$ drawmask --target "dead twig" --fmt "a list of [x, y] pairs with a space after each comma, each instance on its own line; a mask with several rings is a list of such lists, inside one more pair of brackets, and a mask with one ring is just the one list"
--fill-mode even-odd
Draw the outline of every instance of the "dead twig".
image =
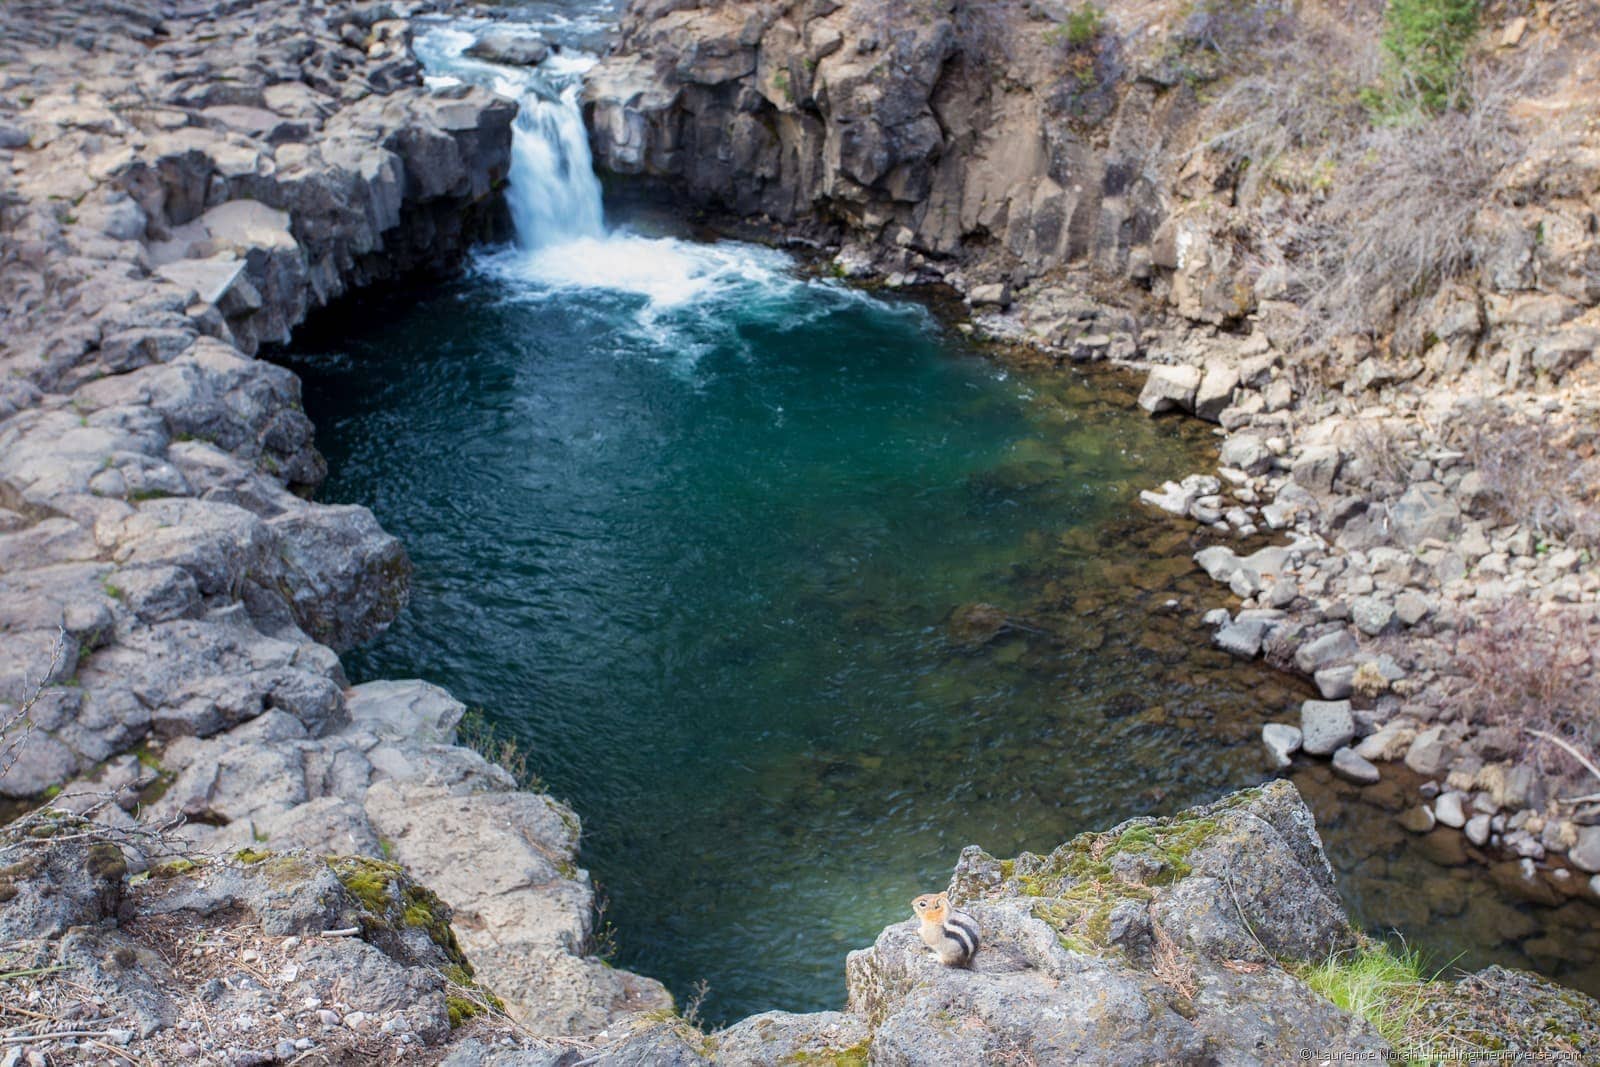
[[65, 1031], [53, 1031], [37, 1034], [12, 1035], [0, 1037], [0, 1045], [18, 1045], [58, 1039], [84, 1039], [107, 1038], [111, 1036], [108, 1031], [92, 1030], [67, 1030]]
[[[1595, 777], [1600, 780], [1600, 767], [1584, 755], [1574, 746], [1562, 739], [1546, 731], [1525, 727], [1524, 731], [1528, 734], [1556, 745], [1569, 754]], [[1576, 798], [1566, 803], [1573, 803], [1584, 800], [1597, 798], [1593, 796], [1586, 798]]]
[[0, 778], [4, 778], [18, 762], [35, 725], [31, 713], [50, 679], [54, 677], [65, 651], [67, 636], [65, 628], [61, 627], [58, 631], [50, 662], [43, 675], [33, 689], [13, 711], [0, 715], [0, 738], [4, 738], [20, 725], [20, 731], [0, 746]]

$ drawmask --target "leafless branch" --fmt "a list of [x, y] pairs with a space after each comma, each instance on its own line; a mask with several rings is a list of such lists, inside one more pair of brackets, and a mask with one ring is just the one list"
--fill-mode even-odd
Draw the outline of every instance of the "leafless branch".
[[49, 665], [33, 689], [14, 710], [0, 714], [0, 737], [5, 739], [0, 748], [0, 778], [4, 778], [13, 768], [20, 759], [34, 725], [31, 713], [49, 680], [55, 675], [65, 651], [67, 635], [64, 627], [59, 629]]

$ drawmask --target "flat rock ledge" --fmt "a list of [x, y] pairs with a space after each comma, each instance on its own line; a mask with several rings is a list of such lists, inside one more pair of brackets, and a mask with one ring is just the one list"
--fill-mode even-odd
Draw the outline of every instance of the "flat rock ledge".
[[[846, 960], [847, 1010], [800, 1014], [770, 1010], [708, 1035], [666, 1009], [635, 1013], [588, 1040], [536, 1034], [506, 1017], [485, 965], [494, 952], [474, 929], [485, 916], [464, 914], [414, 878], [403, 823], [435, 823], [454, 834], [451, 816], [474, 796], [563, 822], [560, 806], [527, 794], [417, 791], [400, 814], [387, 806], [404, 794], [374, 787], [376, 823], [400, 829], [398, 863], [367, 857], [325, 857], [258, 844], [198, 857], [162, 857], [132, 878], [123, 852], [134, 837], [59, 810], [41, 809], [0, 832], [0, 959], [28, 1010], [77, 1035], [36, 1043], [63, 1062], [98, 1059], [96, 1042], [157, 1062], [418, 1062], [462, 1067], [777, 1064], [1284, 1064], [1310, 1048], [1323, 1059], [1378, 1062], [1419, 1055], [1423, 1047], [1569, 1055], [1578, 1063], [1600, 1056], [1600, 1003], [1532, 976], [1493, 967], [1457, 981], [1420, 981], [1398, 994], [1416, 1005], [1416, 1029], [1395, 1049], [1368, 1019], [1341, 1010], [1306, 982], [1317, 966], [1374, 950], [1347, 922], [1309, 810], [1290, 783], [1278, 781], [1169, 818], [1142, 818], [1073, 839], [1048, 855], [999, 860], [972, 846], [963, 852], [948, 891], [984, 928], [984, 945], [968, 968], [948, 968], [931, 957], [909, 918]], [[449, 893], [460, 875], [448, 851], [433, 857], [432, 884]]]
[[[391, 860], [438, 889], [455, 917], [459, 946], [311, 940], [282, 959], [304, 988], [333, 973], [348, 1007], [318, 1010], [384, 1020], [383, 1036], [350, 1022], [354, 1053], [444, 1034], [445, 986], [416, 975], [468, 951], [513, 1018], [551, 1035], [595, 1033], [623, 1014], [671, 1005], [663, 987], [592, 959], [593, 888], [574, 861], [580, 826], [572, 812], [454, 743], [462, 705], [419, 681], [349, 686], [336, 654], [382, 631], [405, 603], [411, 564], [368, 510], [309, 500], [325, 472], [294, 374], [254, 355], [319, 308], [359, 285], [455, 267], [472, 243], [502, 226], [514, 103], [477, 88], [426, 89], [405, 19], [419, 4], [260, 1], [202, 5], [141, 0], [73, 4], [20, 0], [0, 6], [0, 454], [0, 724], [37, 693], [29, 715], [0, 740], [0, 801], [54, 796], [57, 810], [83, 813], [118, 842], [129, 870], [154, 875], [131, 899], [155, 909], [163, 855], [180, 850], [211, 897], [184, 909], [199, 930], [234, 899], [273, 937], [347, 926], [325, 865], [252, 867], [250, 879], [218, 863], [241, 848]], [[42, 935], [91, 971], [127, 954], [93, 909]], [[94, 970], [129, 1008], [134, 1031], [197, 1017], [164, 1005], [147, 977]], [[317, 921], [283, 920], [255, 906], [261, 876], [281, 876], [320, 894]], [[134, 922], [130, 960], [163, 943]], [[188, 824], [156, 841], [139, 826], [182, 820]], [[411, 883], [387, 866], [379, 880], [404, 898]], [[18, 897], [0, 905], [0, 929], [18, 923]], [[240, 1022], [237, 1048], [271, 1052]], [[262, 1023], [245, 995], [224, 1009]], [[163, 1045], [158, 1062], [191, 1061]]]

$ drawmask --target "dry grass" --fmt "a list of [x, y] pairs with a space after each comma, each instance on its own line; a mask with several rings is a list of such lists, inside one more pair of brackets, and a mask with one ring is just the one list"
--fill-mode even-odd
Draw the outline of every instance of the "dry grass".
[[[1291, 32], [1274, 41], [1257, 42], [1251, 68], [1227, 84], [1211, 106], [1212, 120], [1224, 128], [1203, 144], [1204, 149], [1222, 154], [1226, 166], [1241, 173], [1238, 200], [1255, 203], [1268, 184], [1294, 192], [1322, 192], [1331, 184], [1339, 153], [1368, 126], [1368, 116], [1358, 92], [1375, 77], [1379, 62], [1370, 36], [1353, 32], [1342, 22], [1296, 22]], [[1344, 64], [1331, 67], [1323, 59], [1330, 54], [1346, 57]]]
[[1592, 427], [1562, 427], [1543, 420], [1520, 419], [1481, 406], [1464, 411], [1456, 421], [1456, 441], [1481, 476], [1493, 510], [1503, 521], [1522, 524], [1546, 539], [1557, 538], [1574, 547], [1600, 548], [1600, 464]]
[[473, 750], [511, 774], [520, 789], [529, 792], [547, 792], [544, 782], [529, 766], [529, 753], [517, 739], [506, 734], [487, 719], [481, 711], [473, 708], [464, 715], [457, 727], [457, 744]]
[[1406, 109], [1403, 123], [1375, 116], [1369, 104], [1383, 64], [1372, 34], [1350, 20], [1304, 16], [1292, 21], [1293, 32], [1270, 34], [1252, 47], [1259, 61], [1226, 84], [1211, 105], [1209, 122], [1216, 131], [1203, 145], [1235, 173], [1238, 206], [1260, 207], [1270, 191], [1287, 195], [1251, 251], [1259, 271], [1282, 280], [1286, 298], [1303, 309], [1298, 346], [1303, 354], [1325, 357], [1341, 337], [1381, 337], [1393, 327], [1397, 312], [1474, 268], [1488, 249], [1473, 220], [1491, 203], [1501, 174], [1524, 156], [1535, 134], [1519, 125], [1512, 112], [1541, 78], [1544, 54], [1530, 49], [1511, 58], [1479, 63], [1466, 77], [1468, 108], [1430, 117], [1424, 108]]
[[1150, 924], [1153, 941], [1152, 972], [1155, 977], [1173, 991], [1186, 998], [1194, 998], [1199, 990], [1195, 969], [1192, 962], [1156, 918], [1152, 910], [1150, 914]]
[[1414, 446], [1404, 436], [1399, 423], [1383, 419], [1367, 418], [1354, 420], [1346, 426], [1340, 440], [1341, 447], [1351, 455], [1351, 466], [1347, 477], [1364, 484], [1375, 480], [1404, 485], [1415, 457]]
[[1472, 269], [1484, 250], [1472, 222], [1491, 201], [1497, 177], [1506, 166], [1520, 158], [1526, 144], [1510, 112], [1526, 80], [1519, 69], [1484, 70], [1475, 73], [1471, 108], [1412, 123], [1371, 127], [1338, 149], [1338, 175], [1324, 204], [1298, 228], [1291, 241], [1293, 292], [1306, 311], [1304, 345], [1323, 348], [1344, 335], [1378, 335], [1387, 331], [1398, 309], [1435, 291], [1439, 285]]

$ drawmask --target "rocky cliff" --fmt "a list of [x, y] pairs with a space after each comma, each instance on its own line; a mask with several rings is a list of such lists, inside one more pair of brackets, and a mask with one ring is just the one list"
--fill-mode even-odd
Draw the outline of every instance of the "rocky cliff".
[[[662, 987], [590, 959], [594, 893], [575, 863], [578, 819], [550, 798], [518, 792], [510, 775], [454, 743], [462, 705], [420, 681], [349, 687], [336, 653], [378, 633], [405, 603], [410, 567], [404, 550], [364, 508], [318, 504], [309, 497], [325, 473], [293, 374], [253, 354], [347, 289], [412, 272], [450, 269], [500, 218], [515, 104], [478, 89], [425, 90], [402, 10], [391, 4], [238, 3], [8, 3], [0, 11], [0, 169], [5, 187], [0, 282], [0, 684], [0, 795], [24, 799], [60, 792], [56, 804], [133, 834], [136, 819], [188, 822], [174, 840], [212, 853], [257, 845], [395, 858], [436, 885], [455, 908], [463, 942], [514, 1012], [550, 1033], [593, 1032], [622, 1012], [670, 1003]], [[135, 871], [158, 857], [126, 837]]]
[[[577, 816], [456, 743], [461, 704], [420, 681], [348, 686], [335, 654], [386, 625], [404, 600], [406, 556], [365, 511], [309, 501], [323, 473], [292, 375], [252, 356], [348, 287], [450, 265], [497, 220], [512, 106], [479, 91], [423, 89], [400, 5], [248, 2], [200, 6], [142, 0], [70, 6], [18, 1], [0, 8], [0, 173], [4, 173], [0, 411], [0, 791], [54, 801], [0, 835], [0, 1029], [11, 1060], [429, 1061], [461, 1064], [1114, 1062], [1279, 1063], [1291, 1052], [1383, 1053], [1390, 1038], [1600, 1056], [1592, 1002], [1530, 978], [1498, 972], [1412, 990], [1429, 1002], [1414, 1030], [1375, 1026], [1320, 997], [1306, 979], [1331, 952], [1364, 953], [1339, 908], [1308, 811], [1282, 784], [1167, 820], [1139, 820], [1037, 857], [963, 856], [950, 890], [986, 926], [987, 944], [971, 971], [941, 969], [900, 923], [846, 963], [847, 1011], [800, 1016], [768, 1012], [709, 1036], [671, 1015], [664, 989], [592, 958], [593, 890], [576, 860]], [[1205, 264], [1242, 262], [1187, 253], [1151, 171], [1131, 166], [1151, 142], [1182, 137], [1211, 46], [1171, 69], [1154, 50], [1043, 8], [841, 7], [826, 1], [795, 9], [673, 2], [634, 11], [624, 44], [590, 90], [601, 155], [617, 169], [666, 176], [706, 202], [872, 242], [883, 267], [987, 281], [995, 304], [1069, 260], [1189, 305], [1205, 329], [1241, 321], [1231, 266], [1206, 283]], [[1152, 351], [1125, 313], [1058, 287], [1040, 286], [1012, 317], [1064, 351]], [[1290, 377], [1276, 356], [1209, 395], [1262, 431]], [[1197, 407], [1202, 378], [1177, 381], [1172, 405]], [[1248, 468], [1292, 457], [1262, 440]], [[1215, 331], [1190, 338], [1210, 352], [1229, 342]]]
[[1157, 57], [1128, 57], [1112, 35], [1086, 31], [1084, 41], [1069, 40], [1059, 23], [1066, 6], [1017, 2], [939, 4], [914, 0], [778, 3], [665, 0], [632, 4], [624, 20], [619, 50], [590, 79], [586, 97], [598, 165], [619, 174], [667, 179], [700, 203], [900, 250], [910, 257], [984, 264], [983, 271], [1035, 273], [1083, 259], [1114, 275], [1149, 276], [1152, 238], [1167, 214], [1158, 162], [1185, 138], [1195, 105], [1193, 93], [1166, 91], [1182, 73]]

